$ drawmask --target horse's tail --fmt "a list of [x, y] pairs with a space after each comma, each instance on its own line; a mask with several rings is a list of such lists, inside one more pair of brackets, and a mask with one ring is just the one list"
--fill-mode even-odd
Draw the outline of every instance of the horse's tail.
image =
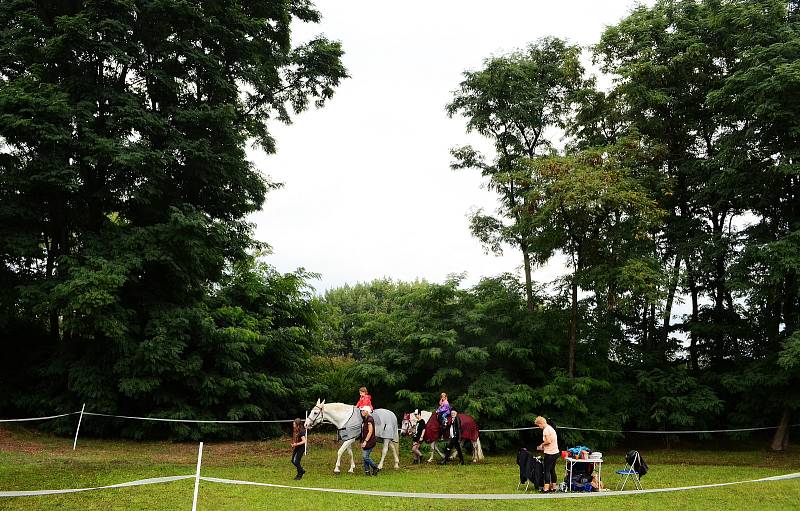
[[389, 412], [388, 422], [387, 427], [391, 428], [392, 434], [391, 441], [398, 444], [400, 440], [399, 435], [400, 430], [398, 421], [396, 416], [393, 412]]
[[483, 461], [484, 457], [480, 440], [479, 436], [475, 441], [474, 444], [475, 451], [476, 455], [478, 461]]
[[[389, 410], [383, 409], [376, 409], [373, 413], [376, 422], [376, 433], [379, 439], [391, 439], [392, 442], [399, 443], [399, 424], [396, 415]], [[377, 423], [378, 422], [382, 423], [379, 426]]]
[[393, 420], [393, 430], [394, 434], [392, 440], [395, 443], [399, 443], [400, 439], [400, 431], [398, 419], [394, 413], [392, 413], [391, 417]]

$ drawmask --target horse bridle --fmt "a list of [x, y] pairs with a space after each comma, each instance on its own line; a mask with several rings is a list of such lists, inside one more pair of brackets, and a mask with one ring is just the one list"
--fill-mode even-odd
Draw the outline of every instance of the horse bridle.
[[318, 417], [319, 421], [317, 423], [317, 419], [316, 417], [310, 426], [309, 429], [314, 427], [319, 424], [322, 424], [324, 421], [324, 406], [321, 402], [320, 404], [315, 405], [315, 407], [311, 409], [314, 410], [319, 409], [319, 413]]

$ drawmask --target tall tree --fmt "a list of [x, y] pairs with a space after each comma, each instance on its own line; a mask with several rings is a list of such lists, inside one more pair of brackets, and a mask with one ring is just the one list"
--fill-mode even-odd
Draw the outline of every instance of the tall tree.
[[790, 415], [800, 407], [800, 395], [797, 391], [799, 359], [797, 346], [800, 329], [800, 170], [800, 109], [794, 92], [800, 85], [800, 21], [796, 2], [762, 0], [755, 2], [733, 2], [720, 10], [717, 18], [718, 26], [728, 26], [724, 40], [738, 57], [724, 85], [709, 97], [727, 117], [746, 128], [723, 140], [724, 157], [729, 161], [738, 162], [740, 191], [754, 218], [742, 236], [742, 257], [737, 267], [738, 285], [747, 291], [752, 339], [745, 352], [760, 363], [751, 372], [770, 382], [771, 392], [776, 397], [765, 410], [762, 402], [761, 411], [772, 411], [776, 405], [781, 427], [776, 432], [772, 445], [773, 450], [785, 450], [788, 445]]
[[178, 390], [176, 376], [198, 375], [207, 338], [203, 330], [209, 294], [232, 266], [261, 244], [252, 239], [246, 215], [260, 208], [272, 184], [247, 159], [244, 148], [251, 141], [273, 152], [275, 148], [267, 123], [272, 119], [286, 122], [313, 101], [322, 106], [345, 75], [340, 45], [321, 37], [293, 48], [290, 39], [292, 22], [318, 22], [319, 14], [307, 0], [215, 2], [120, 0], [53, 2], [11, 0], [0, 4], [0, 278], [4, 292], [0, 299], [6, 325], [4, 344], [29, 339], [29, 359], [54, 403], [89, 398], [100, 410], [113, 410], [122, 405], [172, 413], [204, 411], [204, 402], [191, 378]]
[[[707, 100], [708, 95], [721, 86], [737, 56], [724, 42], [724, 34], [715, 24], [720, 2], [688, 0], [659, 0], [651, 7], [640, 6], [617, 25], [607, 29], [595, 49], [606, 71], [618, 77], [614, 92], [622, 98], [632, 127], [664, 148], [663, 158], [653, 167], [669, 184], [658, 200], [670, 214], [655, 246], [665, 274], [669, 276], [666, 298], [662, 303], [649, 305], [660, 309], [661, 328], [656, 327], [654, 313], [649, 318], [664, 347], [671, 329], [670, 320], [681, 268], [685, 268], [686, 286], [692, 305], [691, 321], [687, 322], [690, 336], [690, 364], [697, 370], [701, 350], [718, 365], [726, 355], [735, 352], [736, 341], [729, 336], [724, 326], [737, 321], [732, 299], [729, 270], [737, 233], [732, 228], [743, 211], [735, 180], [731, 181], [730, 162], [721, 161], [720, 140], [742, 128], [736, 122], [724, 122], [719, 110]], [[706, 311], [701, 303], [705, 294], [713, 305]], [[645, 303], [644, 316], [649, 315]]]
[[[635, 290], [640, 296], [642, 289], [635, 289], [634, 282], [645, 282], [649, 288], [658, 280], [658, 268], [654, 268], [647, 247], [652, 244], [651, 231], [659, 224], [662, 212], [648, 190], [637, 178], [631, 166], [631, 152], [639, 153], [638, 140], [625, 139], [617, 145], [598, 149], [588, 149], [573, 155], [548, 157], [529, 161], [543, 186], [530, 192], [542, 206], [532, 213], [529, 223], [545, 235], [534, 239], [534, 245], [542, 258], [550, 257], [556, 249], [567, 255], [572, 271], [569, 281], [570, 295], [570, 316], [567, 375], [574, 378], [579, 324], [578, 295], [579, 286], [593, 291], [598, 302], [614, 305], [618, 296]], [[609, 355], [607, 345], [599, 353], [605, 360]]]
[[526, 50], [486, 60], [482, 70], [464, 72], [464, 78], [447, 109], [449, 115], [463, 115], [467, 120], [467, 129], [489, 138], [493, 143], [496, 154], [490, 161], [473, 148], [468, 146], [452, 149], [453, 169], [478, 168], [485, 177], [490, 178], [487, 187], [499, 194], [499, 206], [496, 217], [477, 210], [471, 217], [471, 228], [474, 235], [491, 251], [501, 253], [504, 245], [510, 245], [522, 251], [527, 305], [529, 311], [534, 309], [532, 274], [533, 264], [530, 243], [530, 229], [520, 212], [529, 206], [526, 202], [528, 183], [516, 179], [521, 159], [545, 155], [552, 147], [552, 128], [564, 128], [570, 109], [572, 96], [583, 84], [583, 70], [580, 60], [580, 48], [557, 38], [544, 38], [530, 45]]
[[[770, 0], [721, 2], [717, 0], [660, 0], [651, 7], [637, 7], [628, 18], [606, 31], [596, 49], [607, 70], [618, 77], [615, 89], [624, 101], [630, 125], [666, 148], [662, 166], [656, 167], [672, 184], [658, 200], [670, 214], [660, 238], [659, 258], [672, 275], [684, 267], [683, 290], [690, 297], [691, 313], [681, 327], [689, 333], [688, 364], [694, 371], [704, 370], [706, 378], [721, 377], [739, 415], [757, 412], [759, 416], [779, 416], [782, 424], [788, 424], [789, 413], [798, 406], [791, 371], [778, 369], [778, 360], [790, 368], [791, 339], [797, 324], [796, 212], [798, 203], [796, 106], [790, 91], [797, 86], [796, 71], [798, 35], [796, 2]], [[746, 395], [755, 384], [781, 397], [767, 404]], [[662, 339], [667, 334], [675, 280], [671, 276], [670, 291], [663, 307]], [[786, 446], [786, 427], [777, 431], [772, 447]]]

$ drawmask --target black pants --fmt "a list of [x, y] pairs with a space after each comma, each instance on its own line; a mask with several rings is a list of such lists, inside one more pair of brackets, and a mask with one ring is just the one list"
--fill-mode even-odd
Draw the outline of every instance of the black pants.
[[553, 484], [557, 483], [557, 479], [555, 467], [557, 461], [559, 457], [559, 454], [544, 454], [544, 484]]
[[292, 464], [296, 467], [298, 475], [304, 471], [301, 465], [301, 461], [305, 451], [305, 445], [301, 445], [296, 447], [295, 447], [293, 451], [291, 460]]
[[444, 460], [446, 463], [449, 459], [450, 454], [453, 448], [457, 449], [458, 456], [462, 464], [464, 463], [464, 459], [460, 443], [457, 439], [451, 439], [448, 444], [444, 454]]

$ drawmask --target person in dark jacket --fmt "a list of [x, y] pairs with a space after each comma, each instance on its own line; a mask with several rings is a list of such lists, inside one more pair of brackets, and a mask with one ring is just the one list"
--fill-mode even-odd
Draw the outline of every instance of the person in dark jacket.
[[417, 422], [415, 433], [413, 437], [412, 450], [414, 457], [413, 464], [417, 464], [421, 463], [422, 455], [421, 451], [419, 449], [424, 435], [426, 424], [419, 411], [420, 410], [415, 410], [414, 415]]
[[364, 467], [366, 476], [377, 475], [380, 470], [370, 456], [372, 451], [376, 445], [376, 439], [375, 422], [371, 415], [372, 409], [368, 406], [361, 407], [362, 422], [361, 443]]
[[461, 440], [461, 420], [458, 416], [457, 411], [453, 410], [451, 412], [451, 417], [448, 423], [450, 440], [444, 454], [444, 458], [439, 464], [445, 465], [449, 458], [451, 452], [454, 447], [457, 451], [461, 466], [465, 464], [460, 442]]

